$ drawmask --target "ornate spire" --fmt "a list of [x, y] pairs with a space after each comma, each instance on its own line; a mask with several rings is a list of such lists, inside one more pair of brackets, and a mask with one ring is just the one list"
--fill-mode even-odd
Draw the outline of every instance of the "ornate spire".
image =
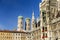
[[35, 19], [34, 14], [34, 10], [32, 14], [32, 19]]
[[32, 30], [36, 29], [35, 28], [35, 21], [34, 12], [33, 10], [32, 16], [32, 20], [31, 25], [32, 23], [31, 27], [32, 25]]

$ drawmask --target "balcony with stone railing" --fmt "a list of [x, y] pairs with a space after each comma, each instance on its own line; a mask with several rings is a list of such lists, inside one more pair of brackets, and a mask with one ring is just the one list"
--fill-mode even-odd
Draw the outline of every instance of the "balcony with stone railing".
[[56, 18], [51, 21], [51, 23], [55, 23], [59, 21], [60, 21], [60, 17]]

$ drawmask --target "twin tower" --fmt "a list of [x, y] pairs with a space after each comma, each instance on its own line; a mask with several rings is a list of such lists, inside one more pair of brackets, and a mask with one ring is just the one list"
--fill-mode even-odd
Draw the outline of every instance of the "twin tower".
[[[28, 31], [32, 29], [32, 30], [36, 28], [35, 20], [34, 15], [34, 11], [32, 14], [32, 20], [31, 22], [30, 18], [26, 18], [25, 23], [25, 30]], [[24, 25], [23, 16], [18, 16], [18, 26], [17, 31], [19, 31], [23, 30]]]

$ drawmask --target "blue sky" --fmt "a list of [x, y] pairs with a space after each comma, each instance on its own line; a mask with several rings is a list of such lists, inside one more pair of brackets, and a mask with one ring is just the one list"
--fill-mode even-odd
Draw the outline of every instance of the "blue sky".
[[0, 0], [0, 29], [9, 30], [14, 30], [12, 29], [17, 28], [17, 24], [18, 16], [20, 15], [24, 17], [24, 21], [26, 17], [27, 17], [31, 18], [32, 16], [32, 14], [33, 10], [35, 14], [35, 18], [37, 18], [39, 14], [39, 3], [42, 1], [40, 0]]

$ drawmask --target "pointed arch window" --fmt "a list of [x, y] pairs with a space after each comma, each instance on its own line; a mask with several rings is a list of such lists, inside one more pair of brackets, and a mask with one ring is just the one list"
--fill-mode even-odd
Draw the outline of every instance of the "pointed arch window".
[[60, 17], [60, 11], [59, 11], [56, 17], [56, 18]]
[[42, 27], [42, 32], [44, 32], [44, 27]]
[[47, 27], [45, 27], [45, 31], [47, 31]]

